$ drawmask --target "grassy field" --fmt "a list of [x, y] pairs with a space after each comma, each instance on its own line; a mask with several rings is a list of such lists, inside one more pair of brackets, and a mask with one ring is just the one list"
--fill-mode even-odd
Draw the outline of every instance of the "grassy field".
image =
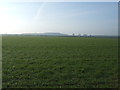
[[17, 88], [113, 88], [118, 87], [118, 77], [117, 79], [118, 71], [118, 43], [116, 38], [98, 38], [90, 37], [92, 38], [76, 37], [49, 37], [29, 36], [3, 36], [3, 84], [3, 88], [10, 88], [8, 87]]

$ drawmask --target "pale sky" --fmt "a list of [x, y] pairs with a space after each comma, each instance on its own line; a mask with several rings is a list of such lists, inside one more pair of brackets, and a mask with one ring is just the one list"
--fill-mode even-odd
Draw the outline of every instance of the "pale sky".
[[67, 34], [71, 34], [73, 33], [77, 34], [79, 33], [84, 34], [88, 34], [107, 35], [117, 35], [118, 33], [118, 3], [116, 2], [42, 2], [17, 2], [12, 3], [4, 3], [0, 4], [0, 33], [33, 33], [52, 32], [58, 32]]

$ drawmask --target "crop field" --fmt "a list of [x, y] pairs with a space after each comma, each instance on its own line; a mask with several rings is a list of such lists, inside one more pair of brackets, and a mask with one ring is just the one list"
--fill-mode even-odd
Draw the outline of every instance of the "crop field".
[[81, 37], [55, 37], [33, 36], [3, 36], [2, 39], [2, 71], [3, 69], [2, 80], [3, 88], [114, 88], [118, 87], [118, 42], [117, 38], [109, 38]]

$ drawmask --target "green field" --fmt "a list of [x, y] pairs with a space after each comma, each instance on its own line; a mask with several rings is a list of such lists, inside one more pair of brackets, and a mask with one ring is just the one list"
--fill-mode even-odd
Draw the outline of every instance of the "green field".
[[50, 37], [30, 36], [4, 36], [2, 37], [3, 43], [3, 47], [2, 45], [3, 50], [2, 52], [3, 56], [2, 60], [3, 66], [3, 88], [56, 88], [113, 88], [118, 87], [118, 76], [117, 78], [118, 72], [118, 45], [117, 38], [104, 38], [86, 37], [88, 38], [82, 37]]

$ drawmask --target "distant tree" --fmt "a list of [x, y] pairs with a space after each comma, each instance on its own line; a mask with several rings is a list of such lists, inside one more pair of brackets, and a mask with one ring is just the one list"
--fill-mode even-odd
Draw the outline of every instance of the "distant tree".
[[92, 37], [92, 35], [89, 36]]
[[87, 34], [82, 35], [85, 37], [87, 37]]
[[79, 32], [78, 36], [80, 37], [81, 35]]
[[72, 35], [75, 36], [74, 32]]

